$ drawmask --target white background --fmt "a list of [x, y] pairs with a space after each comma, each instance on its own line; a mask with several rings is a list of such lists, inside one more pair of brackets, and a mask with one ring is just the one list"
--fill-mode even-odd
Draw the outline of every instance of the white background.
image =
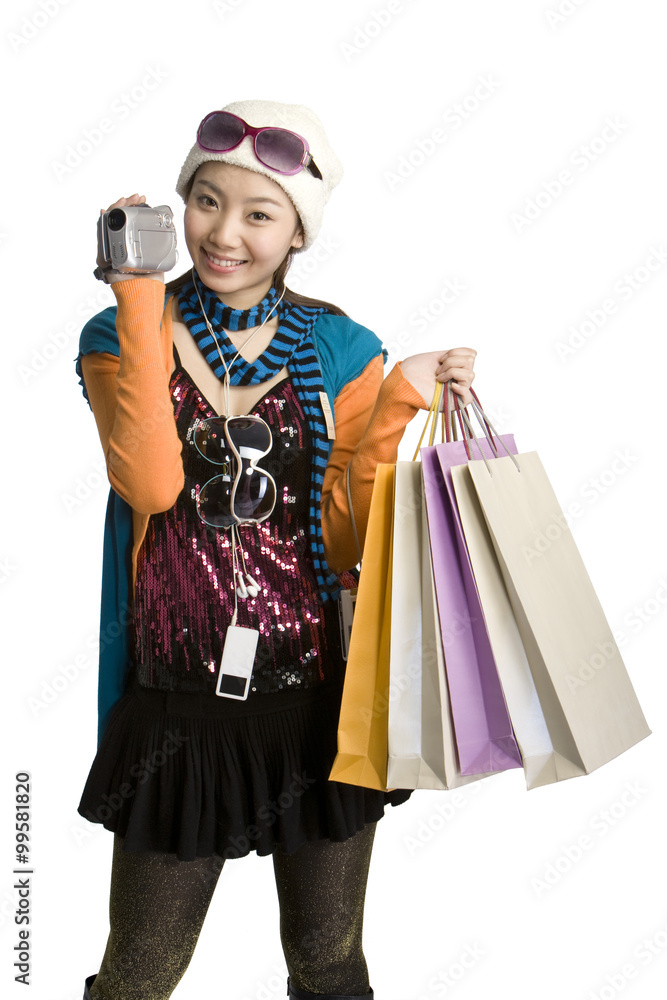
[[[328, 207], [319, 250], [301, 258], [292, 286], [335, 302], [383, 338], [394, 360], [418, 351], [469, 345], [478, 349], [476, 389], [501, 431], [514, 431], [520, 450], [538, 449], [562, 505], [579, 504], [571, 525], [654, 735], [592, 775], [528, 792], [517, 770], [457, 793], [419, 791], [379, 822], [366, 904], [365, 951], [377, 1000], [508, 997], [547, 1000], [658, 1000], [666, 984], [664, 653], [667, 564], [664, 537], [664, 346], [667, 246], [665, 211], [665, 62], [662, 5], [655, 0], [548, 0], [270, 2], [266, 0], [94, 3], [27, 0], [4, 5], [0, 32], [4, 126], [0, 253], [4, 293], [4, 425], [1, 568], [5, 676], [0, 829], [0, 981], [5, 996], [38, 1000], [80, 1000], [85, 976], [97, 971], [105, 945], [112, 834], [78, 817], [76, 806], [95, 751], [97, 674], [92, 647], [97, 632], [103, 520], [107, 494], [94, 422], [74, 375], [77, 336], [86, 318], [115, 300], [93, 276], [98, 209], [135, 190], [183, 215], [174, 185], [202, 115], [233, 100], [258, 97], [310, 104], [320, 115], [346, 172]], [[226, 864], [190, 968], [173, 997], [283, 998], [286, 978], [271, 860], [253, 855]], [[14, 775], [23, 769], [32, 773], [32, 992], [14, 983]], [[462, 290], [450, 304], [442, 300], [448, 281]], [[572, 183], [557, 188], [564, 169]]]

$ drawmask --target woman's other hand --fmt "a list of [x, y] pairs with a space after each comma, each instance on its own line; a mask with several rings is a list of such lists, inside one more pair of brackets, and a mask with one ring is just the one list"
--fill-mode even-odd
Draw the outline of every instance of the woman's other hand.
[[[139, 278], [147, 278], [160, 281], [164, 284], [164, 272], [149, 272], [144, 274], [130, 273], [121, 273], [110, 271], [106, 273], [106, 280], [109, 285], [119, 281], [124, 281]], [[146, 203], [146, 197], [136, 193], [128, 197], [123, 197], [114, 202], [106, 209], [100, 209], [100, 215], [110, 211], [115, 208], [122, 208]], [[101, 266], [101, 263], [98, 256], [98, 265]]]
[[[473, 348], [462, 347], [443, 351], [433, 351], [411, 356], [400, 362], [401, 372], [423, 398], [426, 409], [430, 408], [435, 393], [436, 381], [443, 382], [451, 381], [451, 389], [460, 396], [463, 405], [468, 405], [472, 399], [470, 387], [475, 377], [474, 365], [477, 352]], [[446, 396], [443, 392], [440, 409], [443, 409]]]

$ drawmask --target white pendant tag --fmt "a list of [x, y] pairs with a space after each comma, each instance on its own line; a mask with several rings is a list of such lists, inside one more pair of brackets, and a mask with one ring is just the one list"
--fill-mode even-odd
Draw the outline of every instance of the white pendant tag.
[[319, 393], [323, 415], [326, 423], [328, 439], [332, 440], [336, 438], [333, 416], [327, 393], [324, 391]]
[[218, 676], [215, 695], [246, 701], [253, 667], [259, 634], [258, 630], [229, 625], [227, 631]]

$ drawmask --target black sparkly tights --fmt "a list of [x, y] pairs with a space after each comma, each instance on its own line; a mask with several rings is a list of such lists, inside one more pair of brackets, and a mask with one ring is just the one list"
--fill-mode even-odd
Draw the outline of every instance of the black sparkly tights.
[[[175, 855], [156, 852], [123, 852], [121, 838], [114, 834], [110, 897], [110, 932], [102, 964], [90, 991], [92, 1000], [168, 1000], [190, 962], [224, 862], [219, 855], [180, 862]], [[315, 993], [361, 996], [370, 990], [367, 966], [362, 947], [362, 926], [366, 888], [376, 823], [371, 823], [344, 842], [309, 841], [290, 856], [277, 851], [272, 855], [280, 910], [280, 936], [292, 986]]]

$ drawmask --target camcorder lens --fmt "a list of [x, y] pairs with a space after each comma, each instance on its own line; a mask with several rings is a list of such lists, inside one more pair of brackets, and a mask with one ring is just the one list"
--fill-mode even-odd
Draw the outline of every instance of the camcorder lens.
[[118, 231], [122, 229], [126, 222], [126, 215], [124, 211], [118, 208], [110, 211], [108, 218], [108, 227], [113, 231]]

